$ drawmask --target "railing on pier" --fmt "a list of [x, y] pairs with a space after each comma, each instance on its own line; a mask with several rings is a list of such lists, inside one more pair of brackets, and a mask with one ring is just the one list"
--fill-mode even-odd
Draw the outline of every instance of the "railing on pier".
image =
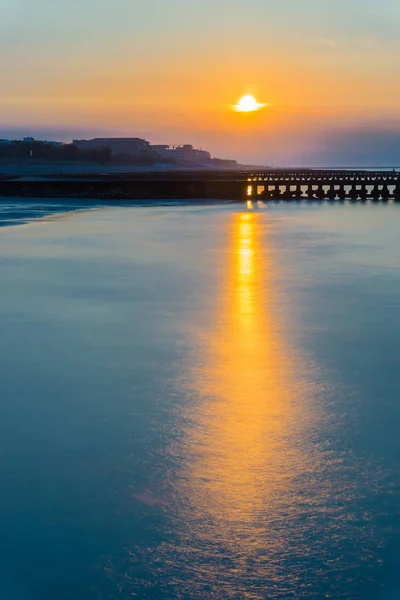
[[303, 199], [314, 200], [346, 200], [344, 199], [367, 201], [365, 200], [381, 201], [395, 200], [400, 202], [400, 174], [394, 171], [315, 171], [295, 172], [259, 172], [249, 174], [246, 184], [246, 196], [251, 199], [270, 200], [299, 200]]

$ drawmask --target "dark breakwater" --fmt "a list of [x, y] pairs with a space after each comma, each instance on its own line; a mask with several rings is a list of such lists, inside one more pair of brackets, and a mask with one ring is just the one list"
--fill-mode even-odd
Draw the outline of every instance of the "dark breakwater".
[[192, 199], [203, 199], [238, 200], [245, 199], [245, 188], [242, 182], [235, 181], [179, 180], [113, 180], [45, 180], [27, 181], [15, 179], [14, 180], [0, 182], [0, 196], [29, 198], [33, 197], [42, 198], [91, 198], [125, 200], [139, 200], [147, 199], [156, 200], [179, 199], [183, 200]]

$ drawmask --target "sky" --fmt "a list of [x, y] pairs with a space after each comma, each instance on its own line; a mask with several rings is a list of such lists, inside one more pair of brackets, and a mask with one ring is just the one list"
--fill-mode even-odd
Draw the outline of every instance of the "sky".
[[[26, 135], [69, 141], [76, 137], [117, 136], [141, 136], [154, 143], [189, 143], [209, 150], [212, 155], [256, 164], [314, 166], [400, 166], [400, 36], [400, 1], [394, 0], [213, 0], [0, 0], [0, 137], [21, 137]], [[231, 109], [241, 95], [248, 93], [270, 106], [256, 113], [237, 113]]]

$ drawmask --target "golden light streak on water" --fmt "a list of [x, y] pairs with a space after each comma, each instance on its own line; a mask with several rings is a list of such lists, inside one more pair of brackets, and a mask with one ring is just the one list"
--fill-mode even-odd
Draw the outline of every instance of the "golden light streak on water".
[[[194, 587], [224, 580], [226, 589], [219, 597], [266, 598], [249, 592], [247, 585], [249, 565], [257, 563], [250, 577], [257, 577], [257, 568], [269, 569], [269, 577], [275, 578], [279, 553], [284, 551], [285, 537], [277, 538], [274, 532], [290, 510], [296, 491], [292, 483], [298, 475], [311, 469], [311, 462], [296, 445], [296, 432], [305, 426], [307, 412], [302, 402], [306, 389], [300, 373], [295, 380], [295, 362], [281, 334], [276, 307], [278, 300], [273, 259], [269, 251], [265, 222], [260, 214], [247, 212], [233, 216], [224, 290], [215, 309], [213, 329], [207, 335], [205, 362], [190, 371], [188, 384], [202, 401], [191, 409], [185, 442], [185, 452], [188, 458], [187, 469], [182, 480], [182, 496], [188, 500], [182, 519], [191, 523], [190, 533], [185, 536], [189, 555], [194, 547], [204, 553], [206, 570], [197, 569]], [[219, 552], [226, 553], [231, 566], [222, 573]], [[274, 558], [268, 566], [267, 554]]]
[[[201, 471], [211, 469], [209, 485], [206, 490], [213, 516], [234, 522], [251, 519], [260, 503], [266, 476], [265, 467], [266, 456], [276, 449], [276, 442], [282, 433], [287, 419], [288, 403], [288, 359], [276, 332], [272, 314], [268, 312], [267, 298], [271, 291], [272, 264], [268, 262], [268, 254], [262, 254], [260, 239], [260, 221], [253, 212], [236, 215], [233, 225], [228, 283], [219, 308], [222, 312], [219, 331], [210, 340], [211, 350], [202, 386], [208, 381], [218, 393], [218, 398], [206, 407], [206, 430], [201, 430], [208, 440], [198, 440], [204, 452]], [[269, 468], [276, 469], [270, 463]]]

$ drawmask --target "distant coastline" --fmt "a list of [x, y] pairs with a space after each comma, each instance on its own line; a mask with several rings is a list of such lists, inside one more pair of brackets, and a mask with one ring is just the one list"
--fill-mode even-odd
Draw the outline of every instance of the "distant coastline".
[[126, 167], [132, 169], [185, 167], [196, 168], [235, 168], [239, 165], [236, 160], [214, 157], [206, 150], [194, 148], [192, 144], [174, 145], [163, 144], [155, 145], [144, 139], [138, 138], [96, 138], [88, 140], [75, 140], [71, 143], [45, 140], [37, 140], [31, 137], [26, 137], [21, 140], [0, 139], [0, 162], [7, 164], [26, 162], [28, 164], [33, 161], [44, 161], [48, 163], [67, 163], [74, 169], [76, 165], [87, 164], [99, 165], [105, 169]]

